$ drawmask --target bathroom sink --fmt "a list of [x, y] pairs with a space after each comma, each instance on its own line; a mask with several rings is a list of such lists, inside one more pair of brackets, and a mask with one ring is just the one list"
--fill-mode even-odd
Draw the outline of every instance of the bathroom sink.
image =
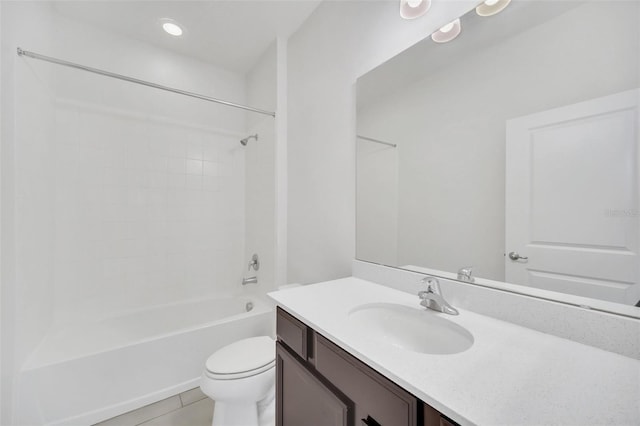
[[429, 354], [453, 354], [465, 351], [473, 345], [474, 339], [471, 333], [459, 325], [442, 317], [442, 315], [435, 312], [418, 307], [414, 308], [402, 305], [386, 303], [364, 304], [351, 310], [348, 315], [349, 323], [358, 333], [376, 341], [410, 351]]

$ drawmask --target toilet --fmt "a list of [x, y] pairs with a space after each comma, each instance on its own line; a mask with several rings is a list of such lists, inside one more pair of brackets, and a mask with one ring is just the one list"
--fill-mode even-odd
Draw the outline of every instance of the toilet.
[[204, 394], [215, 401], [213, 420], [213, 426], [270, 426], [275, 424], [275, 342], [270, 336], [258, 336], [237, 341], [218, 350], [207, 359], [204, 371], [201, 378], [200, 387]]

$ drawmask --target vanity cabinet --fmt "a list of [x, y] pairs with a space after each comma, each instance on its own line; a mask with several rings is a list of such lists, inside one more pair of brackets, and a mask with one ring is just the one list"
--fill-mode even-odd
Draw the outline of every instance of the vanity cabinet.
[[347, 426], [349, 419], [349, 410], [348, 401], [344, 400], [338, 396], [308, 369], [280, 343], [277, 343], [276, 352], [278, 415], [278, 425], [333, 426]]
[[440, 413], [354, 357], [282, 309], [277, 307], [276, 382], [276, 426], [283, 426], [424, 426], [457, 426], [454, 422], [444, 417]]

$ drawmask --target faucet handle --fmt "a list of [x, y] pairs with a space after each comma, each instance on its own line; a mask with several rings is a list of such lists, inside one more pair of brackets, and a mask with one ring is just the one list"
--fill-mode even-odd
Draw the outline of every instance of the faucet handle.
[[260, 265], [259, 258], [257, 254], [253, 254], [253, 255], [249, 263], [248, 264], [248, 268], [249, 272], [252, 268], [256, 271], [258, 271], [260, 267]]
[[459, 269], [457, 275], [457, 279], [461, 281], [465, 281], [473, 283], [475, 280], [472, 273], [473, 273], [473, 266], [467, 266]]
[[427, 292], [435, 293], [440, 294], [440, 287], [438, 279], [435, 277], [429, 276], [425, 276], [420, 282], [427, 285]]

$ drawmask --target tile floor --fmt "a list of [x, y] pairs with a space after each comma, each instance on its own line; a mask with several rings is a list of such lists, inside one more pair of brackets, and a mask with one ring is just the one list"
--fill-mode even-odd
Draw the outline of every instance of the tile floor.
[[199, 388], [195, 388], [190, 390], [113, 418], [97, 424], [96, 426], [136, 426], [140, 425], [147, 426], [211, 426], [213, 413], [214, 403], [201, 392]]

